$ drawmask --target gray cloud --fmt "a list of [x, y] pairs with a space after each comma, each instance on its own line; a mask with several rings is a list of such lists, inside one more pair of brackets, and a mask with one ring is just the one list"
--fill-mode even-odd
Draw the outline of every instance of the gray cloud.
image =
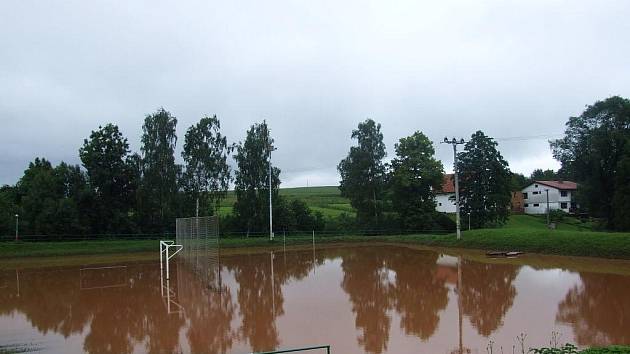
[[[90, 131], [107, 122], [117, 123], [137, 151], [143, 117], [162, 106], [177, 116], [180, 147], [186, 128], [204, 115], [218, 114], [225, 134], [233, 141], [241, 140], [250, 124], [267, 118], [278, 146], [274, 161], [283, 171], [284, 186], [335, 184], [338, 180], [335, 167], [351, 146], [350, 131], [367, 116], [382, 123], [390, 158], [397, 139], [420, 129], [437, 142], [444, 136], [468, 137], [478, 128], [495, 137], [531, 136], [560, 133], [568, 116], [579, 114], [585, 105], [614, 94], [630, 97], [630, 68], [627, 64], [630, 3], [623, 1], [428, 1], [288, 1], [182, 2], [39, 1], [7, 0], [0, 3], [0, 122], [0, 183], [15, 183], [29, 162], [37, 155], [78, 164], [78, 148]], [[526, 173], [537, 167], [557, 167], [545, 140], [500, 141], [500, 149], [514, 170]], [[448, 170], [453, 162], [450, 148], [436, 143], [437, 154]]]

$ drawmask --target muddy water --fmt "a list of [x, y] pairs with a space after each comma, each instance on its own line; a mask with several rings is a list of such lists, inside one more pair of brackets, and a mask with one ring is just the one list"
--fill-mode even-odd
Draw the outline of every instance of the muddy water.
[[159, 262], [145, 261], [91, 265], [4, 269], [0, 270], [0, 347], [18, 345], [47, 352], [66, 353], [82, 352], [99, 353], [243, 353], [330, 343], [333, 353], [456, 353], [460, 351], [484, 354], [489, 343], [498, 352], [520, 351], [521, 343], [514, 338], [522, 333], [526, 334], [524, 347], [546, 345], [556, 336], [560, 343], [571, 342], [581, 345], [630, 344], [630, 275], [630, 266], [624, 262], [609, 268], [616, 274], [606, 273], [601, 262], [544, 257], [507, 263], [459, 254], [444, 255], [434, 251], [392, 246], [361, 246], [298, 251], [263, 252], [259, 251], [222, 257], [208, 268], [211, 272], [199, 273], [182, 264], [173, 265], [168, 283], [160, 278]]

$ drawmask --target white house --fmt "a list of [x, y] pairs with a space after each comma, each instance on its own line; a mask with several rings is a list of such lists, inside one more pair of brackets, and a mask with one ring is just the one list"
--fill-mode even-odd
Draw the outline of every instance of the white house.
[[455, 213], [456, 211], [455, 197], [454, 178], [454, 174], [446, 174], [445, 173], [441, 189], [442, 190], [436, 191], [436, 209], [438, 212], [449, 213]]
[[562, 210], [568, 213], [573, 211], [576, 206], [573, 196], [577, 188], [577, 183], [569, 181], [535, 181], [528, 186], [522, 189], [524, 206], [524, 212], [527, 214], [546, 214], [548, 204], [550, 210]]

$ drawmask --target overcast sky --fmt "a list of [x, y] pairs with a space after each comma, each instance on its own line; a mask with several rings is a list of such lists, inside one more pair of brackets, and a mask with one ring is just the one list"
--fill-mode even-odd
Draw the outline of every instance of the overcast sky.
[[[242, 140], [250, 124], [267, 119], [277, 144], [274, 163], [282, 169], [283, 186], [326, 185], [338, 184], [337, 165], [351, 147], [350, 131], [368, 117], [381, 123], [390, 159], [394, 154], [394, 143], [420, 129], [437, 143], [446, 135], [466, 138], [479, 129], [496, 138], [559, 135], [568, 117], [580, 114], [586, 105], [613, 95], [630, 96], [630, 1], [531, 0], [527, 1], [338, 1], [160, 1], [52, 1], [2, 0], [0, 8], [0, 184], [14, 184], [35, 156], [43, 156], [54, 162], [80, 163], [77, 151], [91, 130], [109, 122], [119, 125], [134, 151], [138, 151], [143, 117], [162, 106], [178, 118], [178, 162], [185, 130], [203, 116], [215, 114], [221, 119], [223, 133], [233, 142]], [[513, 171], [529, 174], [535, 168], [559, 168], [551, 155], [546, 139], [500, 140], [499, 147]], [[437, 154], [449, 172], [452, 165], [452, 151], [448, 145], [435, 144]]]

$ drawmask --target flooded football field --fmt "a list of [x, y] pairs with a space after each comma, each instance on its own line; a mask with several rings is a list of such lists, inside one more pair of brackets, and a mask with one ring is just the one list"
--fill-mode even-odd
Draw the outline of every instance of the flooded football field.
[[[247, 353], [316, 345], [331, 345], [332, 353], [485, 353], [489, 344], [498, 352], [512, 353], [513, 347], [548, 346], [553, 337], [560, 343], [570, 342], [583, 346], [630, 343], [630, 263], [561, 257], [526, 256], [519, 259], [488, 259], [478, 253], [463, 253], [389, 245], [345, 246], [295, 250], [247, 250], [226, 252], [210, 263], [200, 260], [208, 272], [199, 272], [182, 263], [172, 262], [169, 281], [160, 276], [159, 259], [101, 261], [93, 265], [86, 259], [78, 264], [33, 265], [33, 258], [5, 265], [0, 270], [0, 348], [22, 348], [47, 353]], [[523, 333], [524, 343], [515, 339]]]

